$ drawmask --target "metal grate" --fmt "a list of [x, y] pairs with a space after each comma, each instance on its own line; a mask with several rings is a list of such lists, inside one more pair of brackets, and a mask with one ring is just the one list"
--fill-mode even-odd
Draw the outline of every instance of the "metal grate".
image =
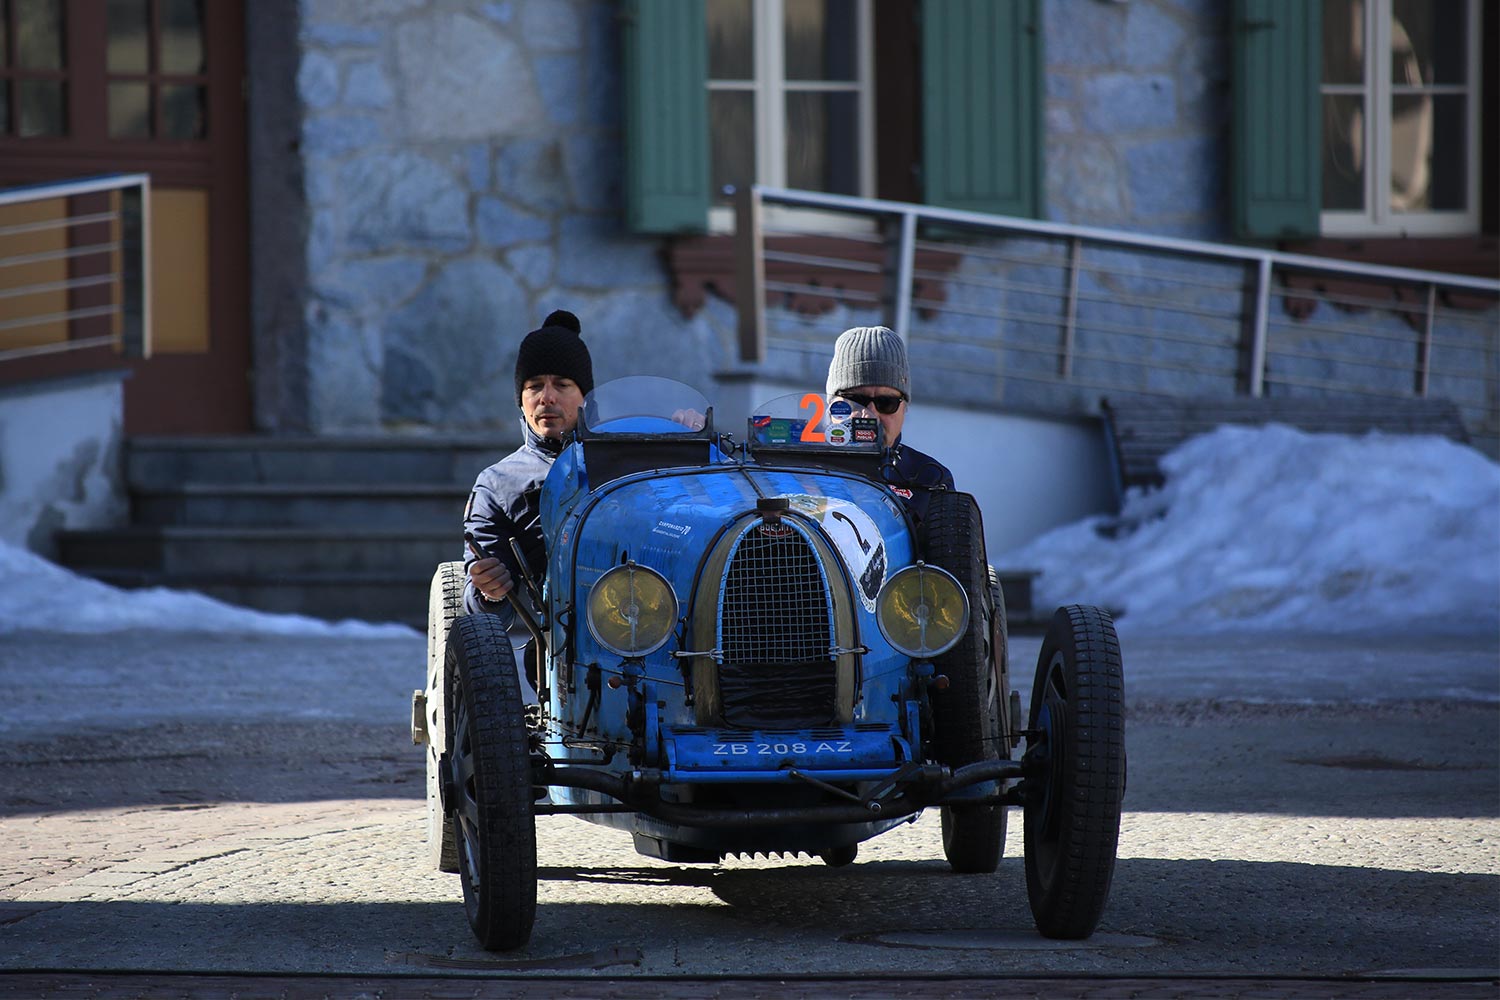
[[833, 717], [836, 682], [830, 602], [826, 579], [810, 542], [786, 523], [756, 523], [740, 537], [726, 569], [719, 612], [720, 687], [725, 721], [732, 725], [746, 726], [826, 724]]

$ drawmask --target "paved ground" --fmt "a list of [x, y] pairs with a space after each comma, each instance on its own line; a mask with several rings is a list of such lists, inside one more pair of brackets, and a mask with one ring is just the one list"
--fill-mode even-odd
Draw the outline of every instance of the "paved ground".
[[[102, 637], [0, 636], [0, 678], [10, 701], [0, 711], [0, 993], [71, 995], [451, 995], [440, 976], [505, 977], [500, 986], [573, 995], [640, 996], [664, 975], [674, 996], [816, 995], [833, 976], [847, 996], [884, 995], [897, 985], [908, 995], [1494, 996], [1500, 968], [1500, 651], [1492, 639], [1266, 637], [1211, 640], [1126, 637], [1131, 780], [1114, 891], [1099, 934], [1086, 943], [1047, 942], [1035, 935], [1026, 906], [1018, 829], [996, 876], [954, 876], [946, 870], [934, 815], [866, 844], [856, 866], [833, 870], [806, 859], [732, 861], [720, 866], [674, 867], [634, 855], [626, 836], [560, 816], [540, 821], [541, 907], [532, 945], [507, 956], [478, 951], [465, 925], [455, 877], [424, 870], [421, 756], [406, 739], [406, 697], [420, 679], [423, 641], [229, 640], [140, 634]], [[218, 973], [331, 974], [331, 979], [213, 979]], [[115, 976], [36, 976], [40, 970], [117, 970]], [[199, 979], [128, 977], [126, 970], [201, 974]], [[1036, 640], [1017, 639], [1016, 663], [1035, 657]]]

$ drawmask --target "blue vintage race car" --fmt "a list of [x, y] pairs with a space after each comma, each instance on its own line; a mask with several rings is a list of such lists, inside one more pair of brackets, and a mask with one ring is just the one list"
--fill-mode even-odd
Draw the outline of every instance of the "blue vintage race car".
[[1007, 805], [1024, 807], [1027, 892], [1038, 929], [1048, 937], [1086, 937], [1097, 924], [1110, 890], [1125, 776], [1121, 661], [1112, 619], [1092, 606], [1059, 607], [1044, 640], [1025, 721], [1009, 679], [1004, 599], [986, 560], [980, 511], [969, 494], [931, 489], [919, 524], [908, 511], [915, 485], [898, 481], [874, 427], [809, 392], [758, 406], [741, 443], [716, 428], [708, 401], [689, 387], [666, 379], [635, 377], [602, 384], [586, 399], [575, 440], [556, 461], [543, 488], [543, 524], [549, 543], [546, 582], [518, 605], [533, 637], [521, 669], [499, 616], [462, 614], [463, 564], [442, 564], [432, 582], [427, 688], [414, 694], [413, 739], [428, 746], [429, 845], [435, 866], [459, 873], [470, 925], [486, 949], [517, 948], [529, 939], [537, 903], [535, 816], [565, 813], [630, 832], [638, 852], [675, 863], [711, 863], [740, 852], [807, 854], [837, 866], [855, 861], [859, 843], [933, 808], [940, 809], [944, 853], [956, 873], [994, 872], [1004, 849]]

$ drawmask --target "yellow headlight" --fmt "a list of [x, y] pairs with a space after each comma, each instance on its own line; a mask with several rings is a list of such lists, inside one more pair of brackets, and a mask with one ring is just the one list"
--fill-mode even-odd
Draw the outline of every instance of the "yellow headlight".
[[632, 563], [609, 569], [593, 586], [587, 600], [587, 623], [595, 639], [608, 650], [622, 656], [641, 656], [656, 650], [670, 637], [678, 616], [677, 600], [668, 581], [654, 570]]
[[954, 646], [964, 635], [969, 619], [968, 600], [962, 588], [951, 574], [935, 566], [919, 564], [899, 571], [888, 580], [877, 597], [876, 615], [880, 629], [892, 646], [911, 657], [927, 659], [940, 655]]

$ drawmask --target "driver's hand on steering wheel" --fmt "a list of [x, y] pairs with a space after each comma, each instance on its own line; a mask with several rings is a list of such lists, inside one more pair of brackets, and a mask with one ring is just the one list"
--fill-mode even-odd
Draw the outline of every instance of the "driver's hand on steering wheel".
[[704, 427], [706, 420], [705, 414], [690, 408], [685, 408], [674, 411], [671, 419], [691, 430], [700, 430]]
[[470, 578], [478, 592], [492, 603], [502, 601], [513, 588], [513, 580], [505, 564], [496, 557], [484, 557], [469, 564], [468, 570]]

